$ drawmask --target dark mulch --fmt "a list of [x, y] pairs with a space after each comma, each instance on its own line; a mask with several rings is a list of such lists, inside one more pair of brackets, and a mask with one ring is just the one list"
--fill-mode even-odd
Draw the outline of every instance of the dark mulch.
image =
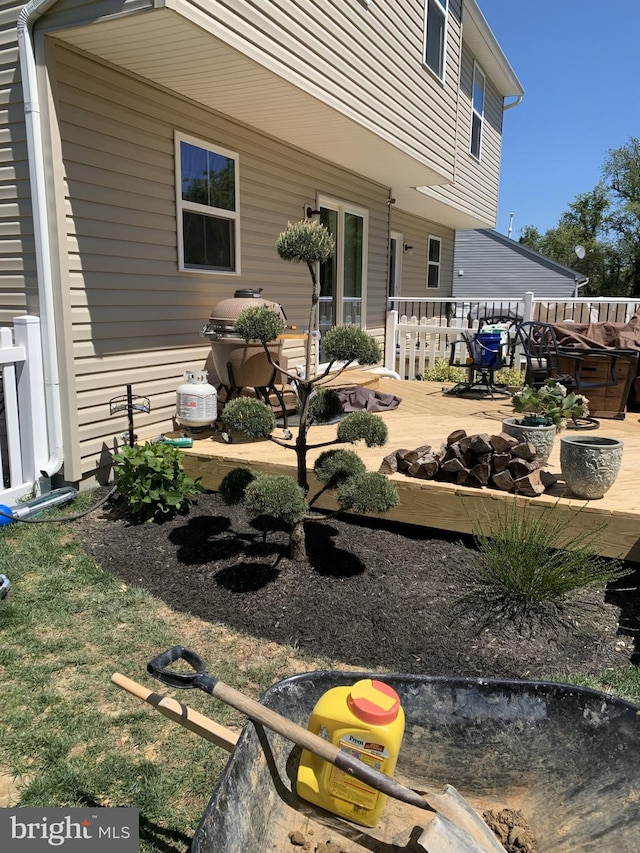
[[580, 673], [588, 674], [628, 663], [636, 653], [627, 628], [637, 628], [640, 611], [637, 574], [616, 583], [619, 589], [585, 591], [575, 595], [563, 609], [521, 625], [491, 606], [476, 583], [472, 542], [431, 529], [366, 520], [360, 522], [332, 519], [313, 521], [307, 527], [308, 561], [300, 563], [289, 561], [286, 533], [270, 532], [266, 541], [237, 508], [226, 506], [217, 494], [200, 494], [190, 512], [163, 523], [129, 524], [117, 501], [90, 514], [76, 524], [78, 537], [101, 566], [128, 583], [141, 586], [174, 608], [261, 638], [298, 647], [302, 653], [365, 668], [439, 675], [534, 678]]

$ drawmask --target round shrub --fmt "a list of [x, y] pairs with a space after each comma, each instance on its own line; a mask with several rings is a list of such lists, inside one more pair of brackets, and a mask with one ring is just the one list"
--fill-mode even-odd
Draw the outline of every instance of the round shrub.
[[219, 492], [226, 504], [231, 505], [236, 505], [242, 502], [248, 485], [258, 476], [255, 472], [247, 468], [236, 468], [229, 472], [222, 480], [219, 486]]
[[309, 420], [319, 423], [326, 423], [338, 417], [344, 413], [343, 405], [336, 391], [329, 389], [320, 389], [311, 396], [309, 400], [308, 412]]
[[385, 423], [377, 416], [367, 412], [354, 412], [347, 415], [338, 426], [337, 437], [340, 442], [353, 443], [363, 439], [368, 447], [382, 446], [386, 443], [388, 435], [388, 429]]
[[359, 513], [383, 513], [398, 505], [399, 499], [396, 487], [381, 473], [367, 472], [350, 478], [338, 487], [337, 494], [337, 501], [342, 510], [352, 510]]
[[222, 422], [227, 429], [239, 431], [252, 438], [266, 438], [272, 433], [276, 425], [275, 416], [271, 408], [261, 401], [251, 397], [238, 397], [225, 404], [221, 417]]
[[324, 226], [317, 222], [309, 220], [302, 220], [294, 224], [289, 223], [287, 229], [280, 233], [276, 245], [279, 256], [285, 260], [296, 262], [304, 262], [311, 264], [318, 262], [324, 262], [332, 256], [335, 249], [335, 241], [331, 234]]
[[348, 323], [348, 325], [336, 326], [326, 332], [323, 338], [323, 347], [327, 357], [331, 361], [341, 361], [348, 362], [357, 361], [363, 365], [375, 364], [381, 360], [381, 350], [375, 339], [357, 326]]
[[243, 504], [250, 518], [255, 518], [262, 515], [268, 516], [291, 525], [302, 520], [305, 516], [308, 508], [303, 491], [291, 477], [280, 475], [258, 475], [246, 488]]
[[281, 316], [267, 305], [245, 308], [238, 316], [234, 324], [234, 331], [247, 341], [256, 340], [265, 343], [275, 340], [284, 330], [285, 326]]
[[336, 485], [343, 482], [349, 478], [366, 472], [365, 465], [355, 452], [342, 449], [334, 449], [322, 452], [314, 464], [314, 472], [318, 480], [325, 485], [331, 484]]

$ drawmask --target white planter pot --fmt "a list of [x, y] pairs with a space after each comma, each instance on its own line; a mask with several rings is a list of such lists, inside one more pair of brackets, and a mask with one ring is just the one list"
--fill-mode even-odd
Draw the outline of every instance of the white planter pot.
[[538, 468], [544, 467], [547, 463], [553, 447], [556, 433], [556, 425], [530, 426], [523, 425], [519, 423], [521, 418], [510, 417], [502, 420], [503, 431], [507, 434], [516, 438], [521, 441], [529, 443], [535, 447], [537, 454], [535, 458], [535, 463]]
[[561, 438], [560, 460], [561, 470], [566, 484], [571, 493], [576, 497], [589, 500], [602, 498], [616, 480], [621, 466], [623, 442], [617, 439], [602, 437], [588, 437], [569, 436]]

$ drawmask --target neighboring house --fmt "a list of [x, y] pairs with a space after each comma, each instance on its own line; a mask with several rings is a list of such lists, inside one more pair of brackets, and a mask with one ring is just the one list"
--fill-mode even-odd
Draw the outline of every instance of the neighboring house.
[[454, 229], [495, 225], [503, 110], [520, 102], [522, 88], [474, 0], [207, 0], [34, 0], [25, 8], [5, 4], [0, 41], [3, 157], [1, 205], [0, 324], [26, 312], [42, 316], [45, 348], [49, 458], [41, 468], [49, 475], [60, 470], [67, 482], [89, 483], [104, 476], [125, 421], [109, 417], [109, 401], [131, 383], [135, 393], [151, 399], [151, 413], [136, 416], [136, 430], [144, 436], [170, 428], [182, 372], [205, 367], [210, 345], [198, 335], [213, 306], [239, 288], [262, 287], [264, 297], [284, 305], [289, 322], [305, 328], [310, 293], [306, 268], [280, 261], [274, 248], [278, 232], [311, 209], [335, 232], [338, 248], [332, 265], [323, 271], [324, 322], [357, 321], [383, 342], [390, 259], [402, 294], [451, 293]]
[[556, 262], [504, 235], [490, 229], [456, 231], [455, 240], [453, 296], [474, 299], [501, 297], [507, 300], [521, 298], [529, 291], [535, 294], [536, 299], [557, 301], [579, 295], [578, 286], [586, 280], [581, 274]]

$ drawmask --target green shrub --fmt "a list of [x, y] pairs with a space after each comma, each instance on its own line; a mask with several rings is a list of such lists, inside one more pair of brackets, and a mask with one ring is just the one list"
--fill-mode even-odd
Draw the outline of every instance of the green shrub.
[[326, 423], [344, 414], [344, 408], [339, 396], [335, 390], [331, 389], [319, 389], [312, 394], [309, 399], [308, 410], [308, 417], [310, 422]]
[[271, 408], [258, 399], [247, 397], [238, 397], [226, 403], [221, 415], [222, 422], [227, 429], [239, 431], [252, 438], [267, 438], [275, 428], [276, 422], [275, 416]]
[[195, 495], [203, 490], [200, 484], [200, 479], [194, 480], [185, 474], [183, 467], [183, 455], [179, 449], [171, 445], [160, 443], [147, 443], [143, 445], [125, 446], [114, 458], [114, 470], [118, 492], [124, 497], [129, 517], [136, 522], [170, 517], [189, 508]]
[[476, 563], [482, 581], [517, 610], [526, 611], [543, 602], [557, 600], [573, 591], [596, 585], [604, 585], [613, 578], [625, 573], [622, 563], [599, 556], [594, 548], [607, 525], [602, 525], [565, 541], [562, 548], [556, 546], [567, 526], [566, 521], [553, 516], [554, 507], [546, 508], [539, 516], [526, 506], [519, 507], [515, 501], [507, 504], [488, 533], [476, 531], [473, 537], [477, 548]]
[[229, 505], [236, 505], [241, 503], [244, 498], [247, 486], [258, 476], [253, 470], [246, 468], [236, 468], [229, 472], [222, 480], [219, 487], [219, 492], [225, 502]]
[[352, 324], [335, 326], [326, 332], [323, 338], [323, 348], [328, 359], [332, 361], [348, 362], [357, 361], [362, 365], [369, 365], [378, 363], [381, 358], [381, 350], [375, 339], [360, 328]]
[[285, 325], [280, 315], [268, 306], [255, 306], [244, 309], [238, 316], [234, 324], [234, 331], [247, 341], [254, 340], [266, 343], [273, 341], [284, 331]]
[[386, 443], [388, 436], [388, 428], [382, 419], [373, 414], [365, 412], [354, 412], [347, 415], [338, 426], [337, 433], [337, 438], [340, 442], [353, 443], [363, 439], [368, 447], [375, 447], [382, 446]]
[[254, 518], [265, 515], [288, 524], [292, 525], [302, 520], [307, 513], [308, 509], [303, 491], [291, 477], [280, 475], [259, 475], [247, 485], [243, 501], [243, 505], [250, 518]]
[[338, 487], [337, 494], [337, 500], [341, 509], [345, 510], [349, 509], [359, 513], [383, 513], [398, 505], [399, 497], [395, 485], [383, 475], [379, 473], [367, 472], [351, 477]]
[[366, 472], [366, 466], [355, 452], [342, 449], [333, 449], [322, 452], [314, 464], [314, 472], [318, 480], [325, 485], [335, 486], [349, 478]]
[[427, 381], [446, 382], [459, 382], [464, 381], [467, 377], [467, 373], [461, 368], [449, 364], [448, 359], [440, 358], [435, 360], [433, 368], [425, 370], [423, 378]]
[[276, 246], [280, 258], [296, 263], [304, 262], [312, 265], [318, 262], [326, 262], [332, 255], [335, 248], [335, 241], [328, 229], [319, 223], [311, 220], [303, 220], [296, 223], [289, 223], [287, 229], [279, 235]]

